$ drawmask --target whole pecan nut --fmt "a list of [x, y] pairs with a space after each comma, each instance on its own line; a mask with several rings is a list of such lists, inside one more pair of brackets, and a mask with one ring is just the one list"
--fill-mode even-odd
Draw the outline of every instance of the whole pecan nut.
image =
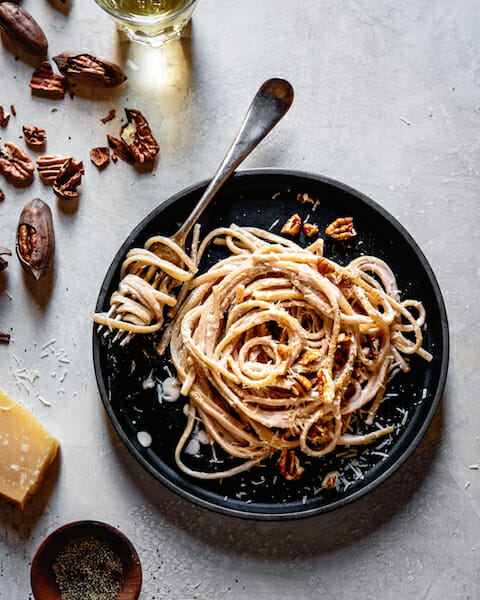
[[27, 184], [32, 181], [34, 173], [34, 167], [33, 163], [25, 152], [19, 147], [12, 142], [6, 141], [4, 144], [4, 148], [0, 148], [0, 170], [12, 183]]
[[42, 148], [46, 142], [46, 130], [42, 129], [35, 126], [23, 126], [23, 132], [25, 141], [30, 148], [38, 149]]
[[48, 41], [42, 29], [36, 21], [26, 10], [14, 3], [10, 2], [4, 2], [0, 4], [0, 26], [8, 37], [16, 44], [28, 53], [40, 58], [46, 56], [48, 51]]
[[83, 163], [70, 156], [63, 164], [53, 185], [53, 192], [60, 198], [66, 200], [72, 199], [78, 197], [78, 187], [80, 186], [83, 173], [84, 175]]
[[36, 164], [37, 170], [43, 183], [49, 185], [53, 185], [58, 176], [63, 165], [68, 158], [68, 157], [61, 155], [42, 155], [37, 159]]
[[127, 123], [121, 128], [121, 138], [129, 150], [135, 161], [141, 163], [152, 161], [159, 151], [159, 146], [151, 130], [147, 121], [140, 111], [133, 109], [124, 109], [127, 117]]
[[63, 99], [64, 97], [67, 85], [67, 81], [64, 77], [54, 73], [52, 67], [48, 61], [44, 61], [33, 72], [30, 83], [30, 87], [33, 93], [39, 96], [43, 96], [58, 99]]
[[90, 158], [93, 164], [94, 164], [100, 169], [104, 168], [108, 163], [110, 159], [110, 152], [108, 147], [95, 147], [90, 152]]
[[16, 245], [16, 251], [20, 262], [25, 271], [30, 274], [37, 280], [44, 275], [50, 268], [55, 248], [55, 241], [52, 214], [48, 205], [39, 199], [35, 199], [26, 204], [20, 216], [19, 223], [17, 228]]
[[53, 58], [60, 72], [72, 82], [82, 85], [101, 87], [113, 87], [121, 84], [126, 80], [126, 76], [118, 65], [102, 59], [88, 53], [76, 52], [65, 52]]
[[345, 240], [350, 238], [356, 235], [356, 231], [354, 230], [353, 221], [353, 217], [339, 217], [328, 226], [325, 230], [326, 235], [338, 240]]

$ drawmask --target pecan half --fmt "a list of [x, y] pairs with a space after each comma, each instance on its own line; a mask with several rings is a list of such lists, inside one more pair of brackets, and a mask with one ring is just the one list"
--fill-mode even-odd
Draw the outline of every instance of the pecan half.
[[318, 390], [321, 401], [325, 404], [330, 404], [333, 402], [335, 394], [335, 385], [332, 378], [331, 371], [322, 367], [318, 372], [317, 375]]
[[303, 396], [311, 390], [312, 386], [312, 382], [306, 377], [302, 375], [298, 374], [294, 376], [295, 382], [292, 387], [293, 393], [297, 396]]
[[305, 351], [298, 361], [298, 363], [304, 366], [305, 366], [321, 358], [322, 354], [319, 350], [315, 349], [310, 349], [306, 351]]
[[62, 76], [54, 74], [52, 67], [48, 61], [44, 61], [33, 72], [30, 83], [30, 87], [35, 95], [58, 99], [63, 99], [64, 97], [67, 86], [67, 80]]
[[304, 223], [303, 226], [303, 230], [305, 234], [307, 237], [311, 237], [317, 234], [318, 234], [319, 229], [317, 225], [315, 224], [308, 223]]
[[356, 235], [356, 231], [354, 230], [353, 221], [353, 217], [341, 217], [332, 222], [325, 230], [326, 235], [338, 240], [345, 240], [350, 238]]
[[304, 471], [304, 467], [301, 466], [299, 458], [296, 455], [294, 450], [283, 449], [277, 463], [280, 473], [284, 478], [290, 481], [295, 481], [299, 480], [301, 476]]
[[17, 255], [21, 264], [25, 271], [31, 275], [37, 280], [41, 277], [46, 274], [50, 267], [54, 253], [55, 245], [53, 222], [51, 211], [48, 205], [39, 199], [35, 199], [26, 204], [20, 216], [19, 223], [17, 228], [16, 247]]
[[0, 26], [8, 37], [16, 44], [28, 53], [40, 58], [46, 56], [48, 51], [48, 42], [46, 37], [41, 28], [32, 16], [23, 8], [11, 2], [4, 2], [0, 4]]
[[100, 169], [104, 168], [108, 163], [110, 159], [110, 152], [108, 147], [95, 147], [90, 152], [90, 158], [92, 163]]
[[53, 185], [58, 176], [63, 165], [68, 158], [68, 157], [61, 155], [42, 155], [37, 159], [36, 164], [37, 170], [43, 183], [49, 185]]
[[23, 132], [25, 141], [27, 145], [34, 149], [40, 149], [45, 146], [46, 140], [46, 130], [42, 129], [35, 126], [23, 126]]
[[84, 174], [83, 163], [70, 156], [63, 164], [53, 186], [54, 193], [60, 198], [66, 200], [72, 199], [78, 197], [78, 191], [77, 189], [81, 182], [82, 175]]
[[290, 217], [283, 226], [280, 232], [284, 234], [294, 235], [298, 234], [300, 230], [301, 222], [301, 217], [296, 213]]
[[141, 163], [152, 161], [159, 151], [159, 146], [151, 130], [147, 121], [140, 111], [133, 109], [125, 109], [127, 119], [127, 123], [122, 127], [120, 136], [122, 140], [128, 148], [135, 161]]
[[3, 247], [0, 247], [0, 272], [8, 266], [8, 261], [2, 258], [1, 255], [7, 255], [11, 256], [12, 252], [8, 249]]
[[3, 107], [3, 106], [0, 105], [0, 127], [4, 128], [5, 127], [7, 126], [10, 118], [10, 113], [6, 112]]
[[82, 85], [101, 87], [113, 87], [123, 83], [127, 78], [119, 66], [113, 63], [106, 61], [88, 53], [76, 52], [65, 52], [53, 58], [60, 72], [72, 82]]
[[112, 150], [112, 159], [115, 163], [118, 157], [129, 164], [133, 164], [135, 162], [133, 157], [129, 149], [123, 141], [119, 139], [109, 135], [107, 135], [107, 138], [109, 146]]
[[338, 471], [332, 471], [328, 473], [327, 473], [324, 478], [322, 482], [321, 487], [325, 489], [332, 489], [337, 487], [339, 481], [340, 475]]
[[34, 165], [26, 153], [22, 149], [11, 142], [5, 141], [4, 148], [0, 148], [0, 170], [12, 183], [23, 184], [28, 184], [32, 181], [34, 173]]
[[107, 116], [101, 119], [101, 122], [104, 124], [115, 118], [116, 114], [116, 110], [114, 109], [112, 109]]

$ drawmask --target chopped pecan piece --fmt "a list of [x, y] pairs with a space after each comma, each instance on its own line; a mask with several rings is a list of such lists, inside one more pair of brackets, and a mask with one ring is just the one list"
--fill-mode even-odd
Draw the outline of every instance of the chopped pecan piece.
[[0, 202], [4, 200], [5, 199], [5, 195], [4, 191], [0, 188]]
[[4, 128], [5, 127], [7, 126], [10, 118], [10, 113], [6, 112], [3, 107], [3, 106], [0, 105], [0, 127]]
[[278, 344], [277, 348], [278, 354], [281, 359], [287, 358], [287, 357], [289, 353], [289, 349], [287, 345], [283, 344]]
[[325, 489], [332, 489], [337, 487], [339, 480], [340, 475], [338, 471], [332, 471], [326, 474], [322, 482], [321, 487]]
[[290, 481], [295, 481], [299, 480], [301, 476], [304, 471], [304, 467], [301, 466], [299, 458], [296, 455], [294, 450], [283, 449], [277, 463], [280, 473], [284, 478]]
[[336, 269], [335, 265], [328, 260], [323, 257], [319, 257], [317, 260], [317, 269], [319, 273], [325, 276], [328, 276], [334, 273], [335, 273]]
[[112, 109], [107, 116], [101, 119], [101, 122], [104, 124], [115, 118], [116, 114], [116, 110], [114, 109]]
[[135, 161], [141, 163], [152, 161], [159, 151], [159, 146], [151, 131], [147, 121], [140, 111], [132, 109], [124, 109], [127, 117], [127, 123], [121, 128], [121, 139], [128, 148]]
[[12, 104], [10, 107], [11, 113], [15, 118], [16, 115], [16, 110], [15, 105]]
[[7, 343], [11, 342], [10, 341], [10, 334], [4, 333], [0, 333], [0, 342]]
[[66, 200], [72, 199], [78, 197], [78, 192], [77, 188], [80, 186], [83, 173], [84, 175], [83, 163], [70, 156], [63, 164], [53, 186], [54, 193], [60, 198]]
[[43, 182], [48, 185], [53, 185], [58, 176], [63, 165], [68, 158], [68, 157], [61, 155], [42, 155], [37, 159], [36, 164], [37, 170]]
[[108, 163], [110, 159], [110, 152], [108, 147], [95, 147], [90, 152], [90, 158], [92, 163], [100, 169], [104, 168]]
[[319, 230], [317, 224], [305, 223], [303, 225], [303, 230], [305, 234], [307, 237], [311, 237], [317, 234]]
[[67, 81], [63, 76], [55, 75], [49, 61], [43, 61], [34, 71], [30, 83], [30, 87], [36, 95], [57, 99], [63, 99], [64, 97], [67, 85]]
[[3, 247], [0, 247], [0, 272], [8, 266], [8, 261], [2, 258], [1, 255], [7, 255], [11, 256], [12, 252], [8, 249]]
[[325, 404], [330, 404], [333, 402], [335, 394], [335, 385], [332, 378], [331, 371], [322, 367], [318, 372], [317, 375], [318, 390], [321, 401]]
[[350, 238], [356, 235], [356, 231], [354, 230], [353, 221], [353, 217], [341, 217], [332, 222], [325, 230], [326, 235], [338, 240], [345, 240]]
[[283, 226], [280, 232], [284, 234], [294, 235], [298, 234], [300, 230], [301, 222], [301, 217], [296, 213], [290, 217]]
[[133, 157], [129, 149], [123, 141], [119, 139], [109, 135], [107, 135], [107, 138], [109, 146], [112, 150], [112, 159], [115, 163], [118, 157], [129, 164], [133, 164], [135, 162]]
[[23, 126], [23, 131], [25, 142], [32, 148], [36, 149], [40, 149], [45, 146], [46, 140], [46, 130], [42, 129], [35, 126]]
[[312, 386], [312, 382], [306, 377], [302, 375], [298, 374], [294, 376], [295, 382], [293, 385], [292, 390], [296, 396], [303, 396], [311, 390]]
[[298, 201], [302, 204], [309, 203], [314, 204], [314, 200], [306, 193], [302, 193], [304, 194], [298, 194], [297, 197], [297, 201]]
[[305, 351], [298, 361], [298, 363], [305, 366], [315, 361], [321, 357], [322, 353], [318, 350], [314, 349], [310, 349], [310, 350]]
[[23, 184], [28, 184], [32, 181], [34, 173], [34, 165], [26, 153], [22, 149], [11, 142], [5, 141], [4, 148], [0, 148], [0, 170], [12, 183]]
[[114, 87], [124, 82], [126, 77], [118, 65], [104, 60], [88, 53], [76, 52], [65, 52], [53, 58], [60, 72], [72, 82], [82, 85], [101, 87]]

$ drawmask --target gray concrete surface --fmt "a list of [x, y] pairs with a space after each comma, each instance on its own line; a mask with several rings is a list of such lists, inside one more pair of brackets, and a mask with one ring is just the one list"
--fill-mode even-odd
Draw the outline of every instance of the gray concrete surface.
[[[54, 273], [38, 286], [24, 276], [15, 257], [0, 278], [0, 330], [12, 330], [12, 344], [0, 347], [0, 384], [34, 411], [62, 442], [62, 457], [24, 513], [0, 504], [0, 599], [13, 600], [30, 597], [29, 570], [34, 552], [46, 534], [66, 522], [84, 518], [104, 520], [120, 527], [136, 544], [145, 571], [142, 599], [283, 600], [294, 598], [458, 600], [480, 599], [480, 470], [469, 468], [480, 461], [479, 359], [480, 291], [479, 163], [480, 159], [480, 5], [474, 0], [447, 1], [287, 0], [201, 0], [185, 40], [155, 51], [120, 41], [109, 18], [89, 0], [73, 0], [69, 11], [58, 11], [56, 1], [25, 0], [23, 5], [36, 16], [48, 35], [51, 55], [77, 47], [124, 63], [129, 84], [111, 92], [54, 102], [29, 96], [30, 67], [0, 48], [0, 104], [16, 106], [17, 114], [0, 134], [3, 139], [17, 140], [23, 124], [45, 126], [48, 136], [47, 152], [72, 154], [84, 160], [86, 172], [78, 205], [65, 208], [37, 178], [30, 188], [16, 189], [0, 180], [7, 197], [0, 205], [0, 244], [13, 247], [16, 224], [23, 204], [37, 195], [47, 201], [54, 211], [57, 245]], [[421, 446], [399, 472], [371, 494], [339, 511], [300, 522], [278, 523], [244, 522], [205, 511], [175, 496], [139, 468], [115, 435], [104, 414], [94, 379], [91, 354], [91, 314], [107, 266], [132, 226], [171, 194], [213, 173], [259, 83], [273, 75], [289, 78], [296, 90], [295, 105], [282, 123], [245, 163], [245, 167], [281, 167], [307, 170], [337, 178], [373, 197], [402, 222], [423, 249], [438, 278], [449, 312], [452, 346], [449, 378], [440, 409]], [[100, 174], [87, 158], [91, 147], [103, 144], [105, 132], [118, 133], [119, 118], [104, 126], [99, 120], [115, 107], [119, 115], [125, 105], [143, 110], [161, 144], [161, 155], [152, 174], [139, 174], [121, 161]], [[23, 368], [26, 375], [40, 373], [34, 384], [19, 390], [14, 374]], [[53, 339], [52, 352], [41, 348]]]

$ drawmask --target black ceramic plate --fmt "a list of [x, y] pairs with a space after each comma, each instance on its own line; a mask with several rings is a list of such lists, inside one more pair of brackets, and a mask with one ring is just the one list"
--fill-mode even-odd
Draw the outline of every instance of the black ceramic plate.
[[[394, 425], [396, 431], [392, 435], [365, 446], [323, 458], [309, 460], [300, 482], [288, 482], [279, 476], [274, 460], [241, 475], [218, 481], [199, 480], [188, 477], [177, 468], [174, 459], [174, 450], [186, 420], [183, 412], [184, 398], [172, 403], [159, 400], [155, 383], [165, 380], [174, 370], [167, 357], [160, 360], [154, 350], [154, 340], [148, 336], [137, 336], [123, 348], [94, 332], [93, 343], [95, 371], [102, 401], [116, 431], [138, 462], [156, 478], [183, 497], [208, 508], [234, 516], [261, 519], [281, 519], [305, 517], [337, 508], [370, 491], [394, 472], [415, 449], [431, 421], [438, 406], [445, 382], [448, 364], [448, 331], [446, 314], [440, 290], [429, 264], [415, 242], [400, 224], [380, 206], [364, 195], [342, 184], [323, 177], [291, 171], [253, 170], [236, 173], [226, 184], [200, 220], [203, 234], [221, 225], [256, 226], [279, 233], [284, 222], [295, 212], [318, 224], [321, 233], [329, 223], [339, 216], [353, 216], [358, 235], [345, 243], [326, 238], [325, 255], [344, 265], [359, 254], [373, 254], [387, 261], [394, 271], [404, 298], [420, 299], [426, 308], [427, 326], [424, 335], [424, 347], [433, 354], [433, 361], [429, 363], [416, 356], [411, 359], [411, 372], [395, 376], [389, 383], [386, 395], [378, 413], [377, 423]], [[117, 288], [121, 264], [129, 248], [141, 246], [153, 234], [171, 235], [186, 218], [207, 185], [203, 182], [179, 193], [160, 205], [137, 226], [119, 250], [108, 271], [99, 294], [96, 311], [107, 311], [110, 295]], [[193, 468], [208, 467], [212, 452], [208, 445], [201, 445], [200, 455], [185, 458]], [[342, 476], [337, 490], [321, 489], [323, 475], [336, 468]], [[302, 205], [296, 200], [297, 194], [305, 192], [321, 202], [313, 213], [311, 204]], [[200, 269], [206, 269], [223, 255], [219, 247], [207, 256]], [[145, 447], [145, 434], [137, 435], [145, 431], [151, 438], [151, 443]], [[301, 234], [299, 244], [308, 242]]]

